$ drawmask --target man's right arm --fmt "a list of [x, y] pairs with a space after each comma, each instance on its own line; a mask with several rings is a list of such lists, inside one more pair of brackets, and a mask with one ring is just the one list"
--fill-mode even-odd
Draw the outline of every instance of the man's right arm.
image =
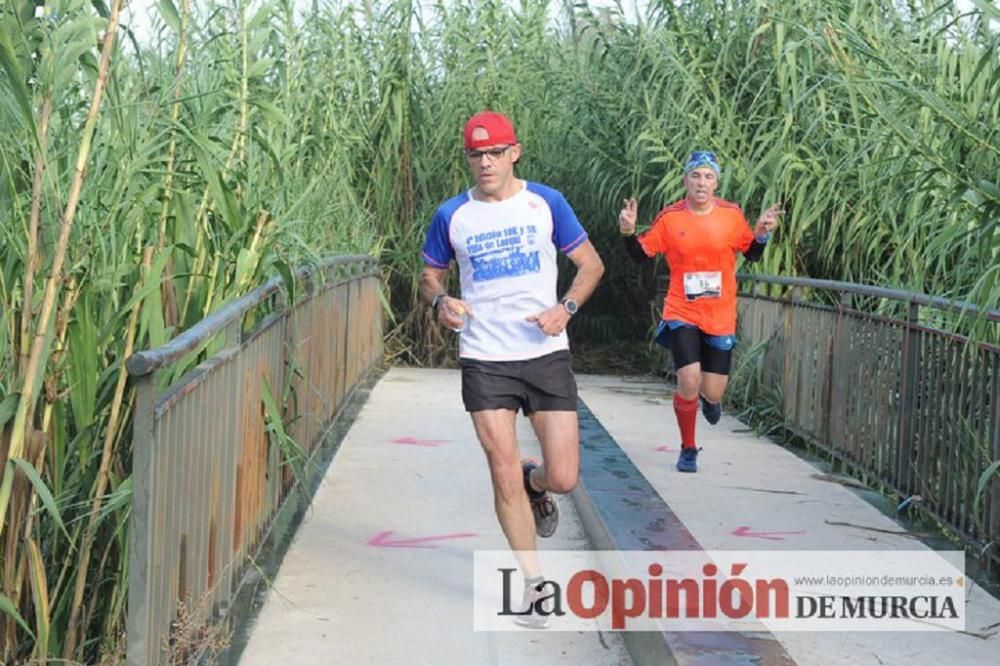
[[419, 289], [421, 298], [429, 305], [431, 305], [435, 296], [445, 292], [444, 283], [447, 275], [448, 269], [439, 268], [425, 264], [421, 276]]
[[444, 286], [449, 268], [439, 268], [425, 263], [420, 280], [419, 292], [423, 301], [430, 305], [434, 305], [434, 299], [439, 296], [435, 313], [438, 320], [447, 327], [458, 330], [464, 326], [463, 316], [473, 316], [471, 307], [462, 300], [448, 296]]

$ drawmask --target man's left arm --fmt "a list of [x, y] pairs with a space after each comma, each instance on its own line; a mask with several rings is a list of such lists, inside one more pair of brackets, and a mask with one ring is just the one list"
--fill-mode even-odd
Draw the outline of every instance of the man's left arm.
[[562, 300], [570, 299], [581, 305], [586, 302], [596, 289], [604, 273], [604, 264], [591, 241], [587, 240], [567, 255], [577, 268], [577, 272], [569, 289], [564, 295]]
[[781, 207], [780, 201], [765, 211], [755, 225], [753, 231], [753, 239], [748, 248], [743, 252], [744, 256], [748, 261], [753, 262], [759, 261], [773, 230], [777, 224], [780, 216], [785, 212]]
[[587, 301], [597, 287], [604, 272], [604, 264], [590, 240], [586, 240], [567, 254], [578, 270], [569, 289], [556, 305], [536, 315], [529, 317], [528, 321], [534, 322], [548, 335], [553, 336], [561, 334], [565, 329], [571, 317], [570, 309], [576, 309], [571, 305], [567, 306], [566, 301], [572, 301], [577, 308]]

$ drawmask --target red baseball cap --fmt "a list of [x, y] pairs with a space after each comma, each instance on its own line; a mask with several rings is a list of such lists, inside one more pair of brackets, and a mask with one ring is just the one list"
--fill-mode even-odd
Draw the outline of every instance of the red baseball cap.
[[[501, 113], [485, 110], [474, 115], [467, 121], [464, 131], [465, 149], [475, 149], [485, 146], [504, 144], [516, 144], [517, 140], [513, 126], [510, 120]], [[486, 138], [474, 139], [473, 134], [478, 127], [486, 131]]]

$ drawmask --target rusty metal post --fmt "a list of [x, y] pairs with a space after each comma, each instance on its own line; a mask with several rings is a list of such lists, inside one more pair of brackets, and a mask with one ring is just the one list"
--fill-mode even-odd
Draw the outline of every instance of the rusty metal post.
[[[990, 560], [994, 567], [993, 573], [1000, 574], [1000, 470], [997, 470], [990, 485], [990, 514], [988, 534], [993, 551]], [[992, 443], [993, 461], [1000, 461], [1000, 354], [994, 360], [993, 366]]]
[[912, 493], [912, 461], [914, 449], [914, 429], [916, 409], [917, 381], [917, 371], [920, 361], [920, 335], [917, 327], [919, 320], [919, 304], [912, 302], [909, 305], [903, 342], [902, 363], [900, 381], [900, 394], [896, 470], [896, 485], [904, 493], [908, 495]]
[[782, 393], [783, 403], [782, 410], [783, 426], [787, 428], [789, 418], [794, 398], [788, 388], [791, 384], [792, 363], [794, 339], [792, 333], [794, 325], [794, 307], [800, 293], [800, 287], [794, 286], [783, 306], [784, 314], [784, 329], [782, 371]]
[[133, 487], [129, 552], [129, 576], [126, 661], [129, 666], [144, 666], [158, 661], [158, 651], [157, 635], [151, 628], [152, 598], [150, 565], [153, 559], [152, 537], [153, 533], [150, 523], [151, 500], [155, 490], [156, 476], [153, 472], [153, 457], [155, 417], [156, 372], [139, 377], [136, 386], [136, 400], [134, 410], [132, 483]]

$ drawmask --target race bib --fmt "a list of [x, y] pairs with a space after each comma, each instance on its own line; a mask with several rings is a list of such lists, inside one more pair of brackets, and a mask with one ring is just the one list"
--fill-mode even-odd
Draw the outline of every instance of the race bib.
[[700, 298], [718, 298], [721, 296], [722, 284], [722, 275], [720, 271], [712, 272], [697, 272], [684, 274], [684, 290], [687, 301], [693, 301]]

